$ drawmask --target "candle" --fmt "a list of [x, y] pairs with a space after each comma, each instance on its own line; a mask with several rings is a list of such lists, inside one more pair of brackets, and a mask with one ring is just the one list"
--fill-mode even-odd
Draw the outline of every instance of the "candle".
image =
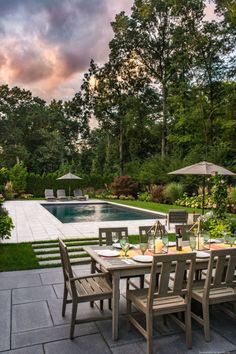
[[157, 239], [156, 241], [155, 239], [155, 253], [161, 253], [162, 251], [163, 244], [161, 239]]

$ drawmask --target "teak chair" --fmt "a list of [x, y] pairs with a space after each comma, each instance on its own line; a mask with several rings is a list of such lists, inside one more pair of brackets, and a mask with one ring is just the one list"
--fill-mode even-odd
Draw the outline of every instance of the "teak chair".
[[63, 189], [58, 189], [57, 192], [57, 199], [62, 200], [68, 200], [68, 198], [65, 193], [65, 190]]
[[187, 224], [188, 216], [188, 212], [187, 214], [186, 210], [174, 209], [171, 210], [170, 209], [167, 218], [168, 229], [170, 229], [170, 225], [171, 223], [178, 224]]
[[[127, 290], [127, 307], [128, 321], [134, 325], [147, 340], [147, 353], [151, 354], [153, 350], [153, 317], [156, 316], [184, 312], [185, 316], [185, 322], [183, 322], [175, 316], [171, 316], [180, 327], [186, 331], [186, 343], [188, 348], [191, 348], [192, 344], [191, 315], [191, 292], [193, 277], [196, 255], [195, 253], [184, 253], [186, 254], [168, 255], [158, 255], [153, 257], [150, 281], [150, 287], [143, 289]], [[146, 321], [146, 330], [132, 315], [131, 310], [132, 302], [138, 310], [145, 314]], [[173, 285], [169, 287], [170, 278], [170, 274], [175, 268], [175, 276], [173, 280]], [[189, 269], [187, 282], [185, 276], [187, 267]], [[158, 273], [159, 275], [158, 285], [157, 283]]]
[[118, 233], [119, 240], [123, 237], [129, 238], [128, 237], [128, 228], [126, 227], [116, 227], [112, 228], [99, 228], [99, 245], [102, 246], [104, 237], [105, 239], [105, 244], [107, 245], [111, 245], [113, 244], [112, 237], [112, 233], [116, 232], [117, 233]]
[[226, 310], [227, 313], [235, 317], [236, 313], [236, 280], [234, 275], [236, 267], [236, 249], [235, 249], [212, 250], [211, 253], [205, 281], [193, 285], [192, 298], [201, 303], [203, 316], [201, 317], [192, 312], [192, 317], [203, 326], [205, 339], [206, 341], [210, 341], [210, 329], [209, 306], [213, 304], [218, 304], [228, 302], [233, 302], [234, 312]]
[[55, 201], [56, 199], [54, 195], [53, 189], [45, 189], [44, 193], [45, 195], [45, 199], [48, 200]]
[[[128, 240], [128, 228], [126, 227], [116, 227], [114, 228], [99, 228], [99, 245], [102, 246], [103, 244], [104, 236], [105, 238], [105, 242], [108, 246], [113, 244], [112, 237], [112, 233], [117, 231], [119, 239], [123, 238], [121, 237], [126, 237]], [[132, 278], [136, 278], [138, 277], [140, 281], [140, 287], [143, 288], [144, 286], [144, 275], [137, 276], [135, 275], [136, 276], [124, 277], [127, 278], [127, 287], [128, 289], [130, 284], [131, 285], [136, 288], [138, 287], [129, 279]], [[101, 268], [97, 268], [96, 266], [96, 270], [99, 272], [104, 270]], [[101, 302], [101, 307], [103, 306]], [[111, 307], [110, 305], [109, 303], [109, 307]]]
[[[109, 280], [108, 273], [104, 273], [94, 274], [83, 276], [78, 277], [73, 274], [72, 268], [70, 262], [68, 253], [67, 248], [63, 241], [59, 239], [59, 245], [62, 265], [64, 280], [64, 290], [62, 312], [62, 316], [65, 317], [66, 304], [72, 303], [72, 314], [71, 319], [70, 338], [73, 339], [74, 335], [74, 330], [75, 324], [94, 321], [103, 320], [108, 318], [107, 316], [84, 319], [80, 320], [76, 319], [77, 311], [77, 307], [79, 303], [88, 302], [92, 305], [94, 301], [108, 299], [112, 299], [112, 292], [111, 285]], [[68, 292], [71, 297], [71, 300], [67, 300]]]

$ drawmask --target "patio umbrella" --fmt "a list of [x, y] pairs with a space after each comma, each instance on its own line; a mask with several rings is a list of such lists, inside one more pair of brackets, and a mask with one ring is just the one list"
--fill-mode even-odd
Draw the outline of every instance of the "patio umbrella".
[[[70, 172], [56, 179], [59, 180], [70, 180], [68, 181], [75, 180], [80, 180], [83, 178], [79, 178], [81, 177], [75, 175]], [[69, 185], [69, 199], [70, 197], [70, 193], [71, 189], [70, 186], [70, 182]]]
[[235, 176], [236, 174], [226, 169], [225, 168], [206, 161], [203, 161], [196, 164], [185, 167], [169, 173], [167, 174], [186, 175], [203, 175], [203, 185], [202, 206], [202, 214], [204, 214], [205, 193], [205, 189], [206, 177], [208, 175], [215, 175], [213, 174], [226, 175]]

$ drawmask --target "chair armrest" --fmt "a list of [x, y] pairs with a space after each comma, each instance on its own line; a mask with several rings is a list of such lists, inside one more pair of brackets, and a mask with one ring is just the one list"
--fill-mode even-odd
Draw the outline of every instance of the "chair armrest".
[[90, 274], [86, 276], [86, 275], [84, 276], [69, 278], [70, 281], [74, 281], [88, 278], [99, 277], [106, 277], [110, 274], [107, 272], [105, 273], [100, 273]]

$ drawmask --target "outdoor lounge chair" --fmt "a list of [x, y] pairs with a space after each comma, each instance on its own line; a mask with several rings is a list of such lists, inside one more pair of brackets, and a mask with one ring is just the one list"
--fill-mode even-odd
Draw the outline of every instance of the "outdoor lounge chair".
[[65, 193], [65, 190], [64, 189], [60, 189], [58, 190], [57, 191], [57, 199], [62, 200], [68, 200], [68, 198]]
[[[147, 339], [147, 354], [152, 354], [153, 350], [153, 317], [156, 316], [165, 315], [169, 314], [174, 321], [186, 332], [186, 344], [188, 348], [192, 347], [191, 311], [191, 291], [195, 264], [196, 254], [192, 253], [185, 253], [187, 254], [169, 255], [158, 255], [153, 257], [153, 261], [151, 271], [150, 285], [149, 288], [131, 290], [127, 290], [126, 296], [127, 302], [127, 309], [128, 321]], [[143, 327], [131, 313], [131, 307], [132, 305], [146, 316], [146, 328]], [[175, 275], [172, 288], [169, 287], [170, 273], [173, 272], [173, 268], [175, 268]], [[184, 322], [178, 317], [173, 314], [184, 313]], [[186, 268], [189, 268], [187, 281], [185, 281]], [[160, 272], [158, 286], [157, 283], [157, 276]]]
[[45, 189], [44, 193], [45, 195], [45, 199], [48, 200], [55, 201], [56, 199], [54, 195], [53, 189]]
[[232, 312], [228, 307], [224, 309], [231, 317], [236, 318], [236, 280], [234, 274], [236, 267], [236, 248], [231, 249], [215, 250], [211, 251], [210, 259], [208, 264], [208, 268], [205, 280], [194, 282], [192, 292], [192, 298], [201, 304], [202, 308], [202, 317], [192, 312], [192, 317], [203, 326], [205, 339], [206, 341], [210, 341], [210, 329], [209, 306], [214, 304], [231, 303], [233, 310]]
[[81, 189], [75, 189], [74, 192], [74, 199], [79, 200], [86, 200], [89, 198], [85, 195], [83, 195], [83, 193]]
[[[84, 276], [78, 276], [73, 273], [68, 253], [67, 248], [63, 241], [59, 239], [59, 245], [62, 265], [64, 280], [64, 290], [62, 312], [62, 316], [65, 317], [66, 305], [72, 302], [71, 328], [70, 326], [70, 338], [73, 339], [74, 333], [75, 324], [83, 323], [88, 322], [94, 322], [100, 320], [110, 319], [110, 316], [90, 317], [82, 319], [76, 319], [78, 303], [89, 302], [92, 307], [93, 302], [99, 300], [112, 299], [112, 290], [109, 278], [107, 273], [92, 274]], [[69, 293], [71, 298], [69, 301], [67, 298]]]

